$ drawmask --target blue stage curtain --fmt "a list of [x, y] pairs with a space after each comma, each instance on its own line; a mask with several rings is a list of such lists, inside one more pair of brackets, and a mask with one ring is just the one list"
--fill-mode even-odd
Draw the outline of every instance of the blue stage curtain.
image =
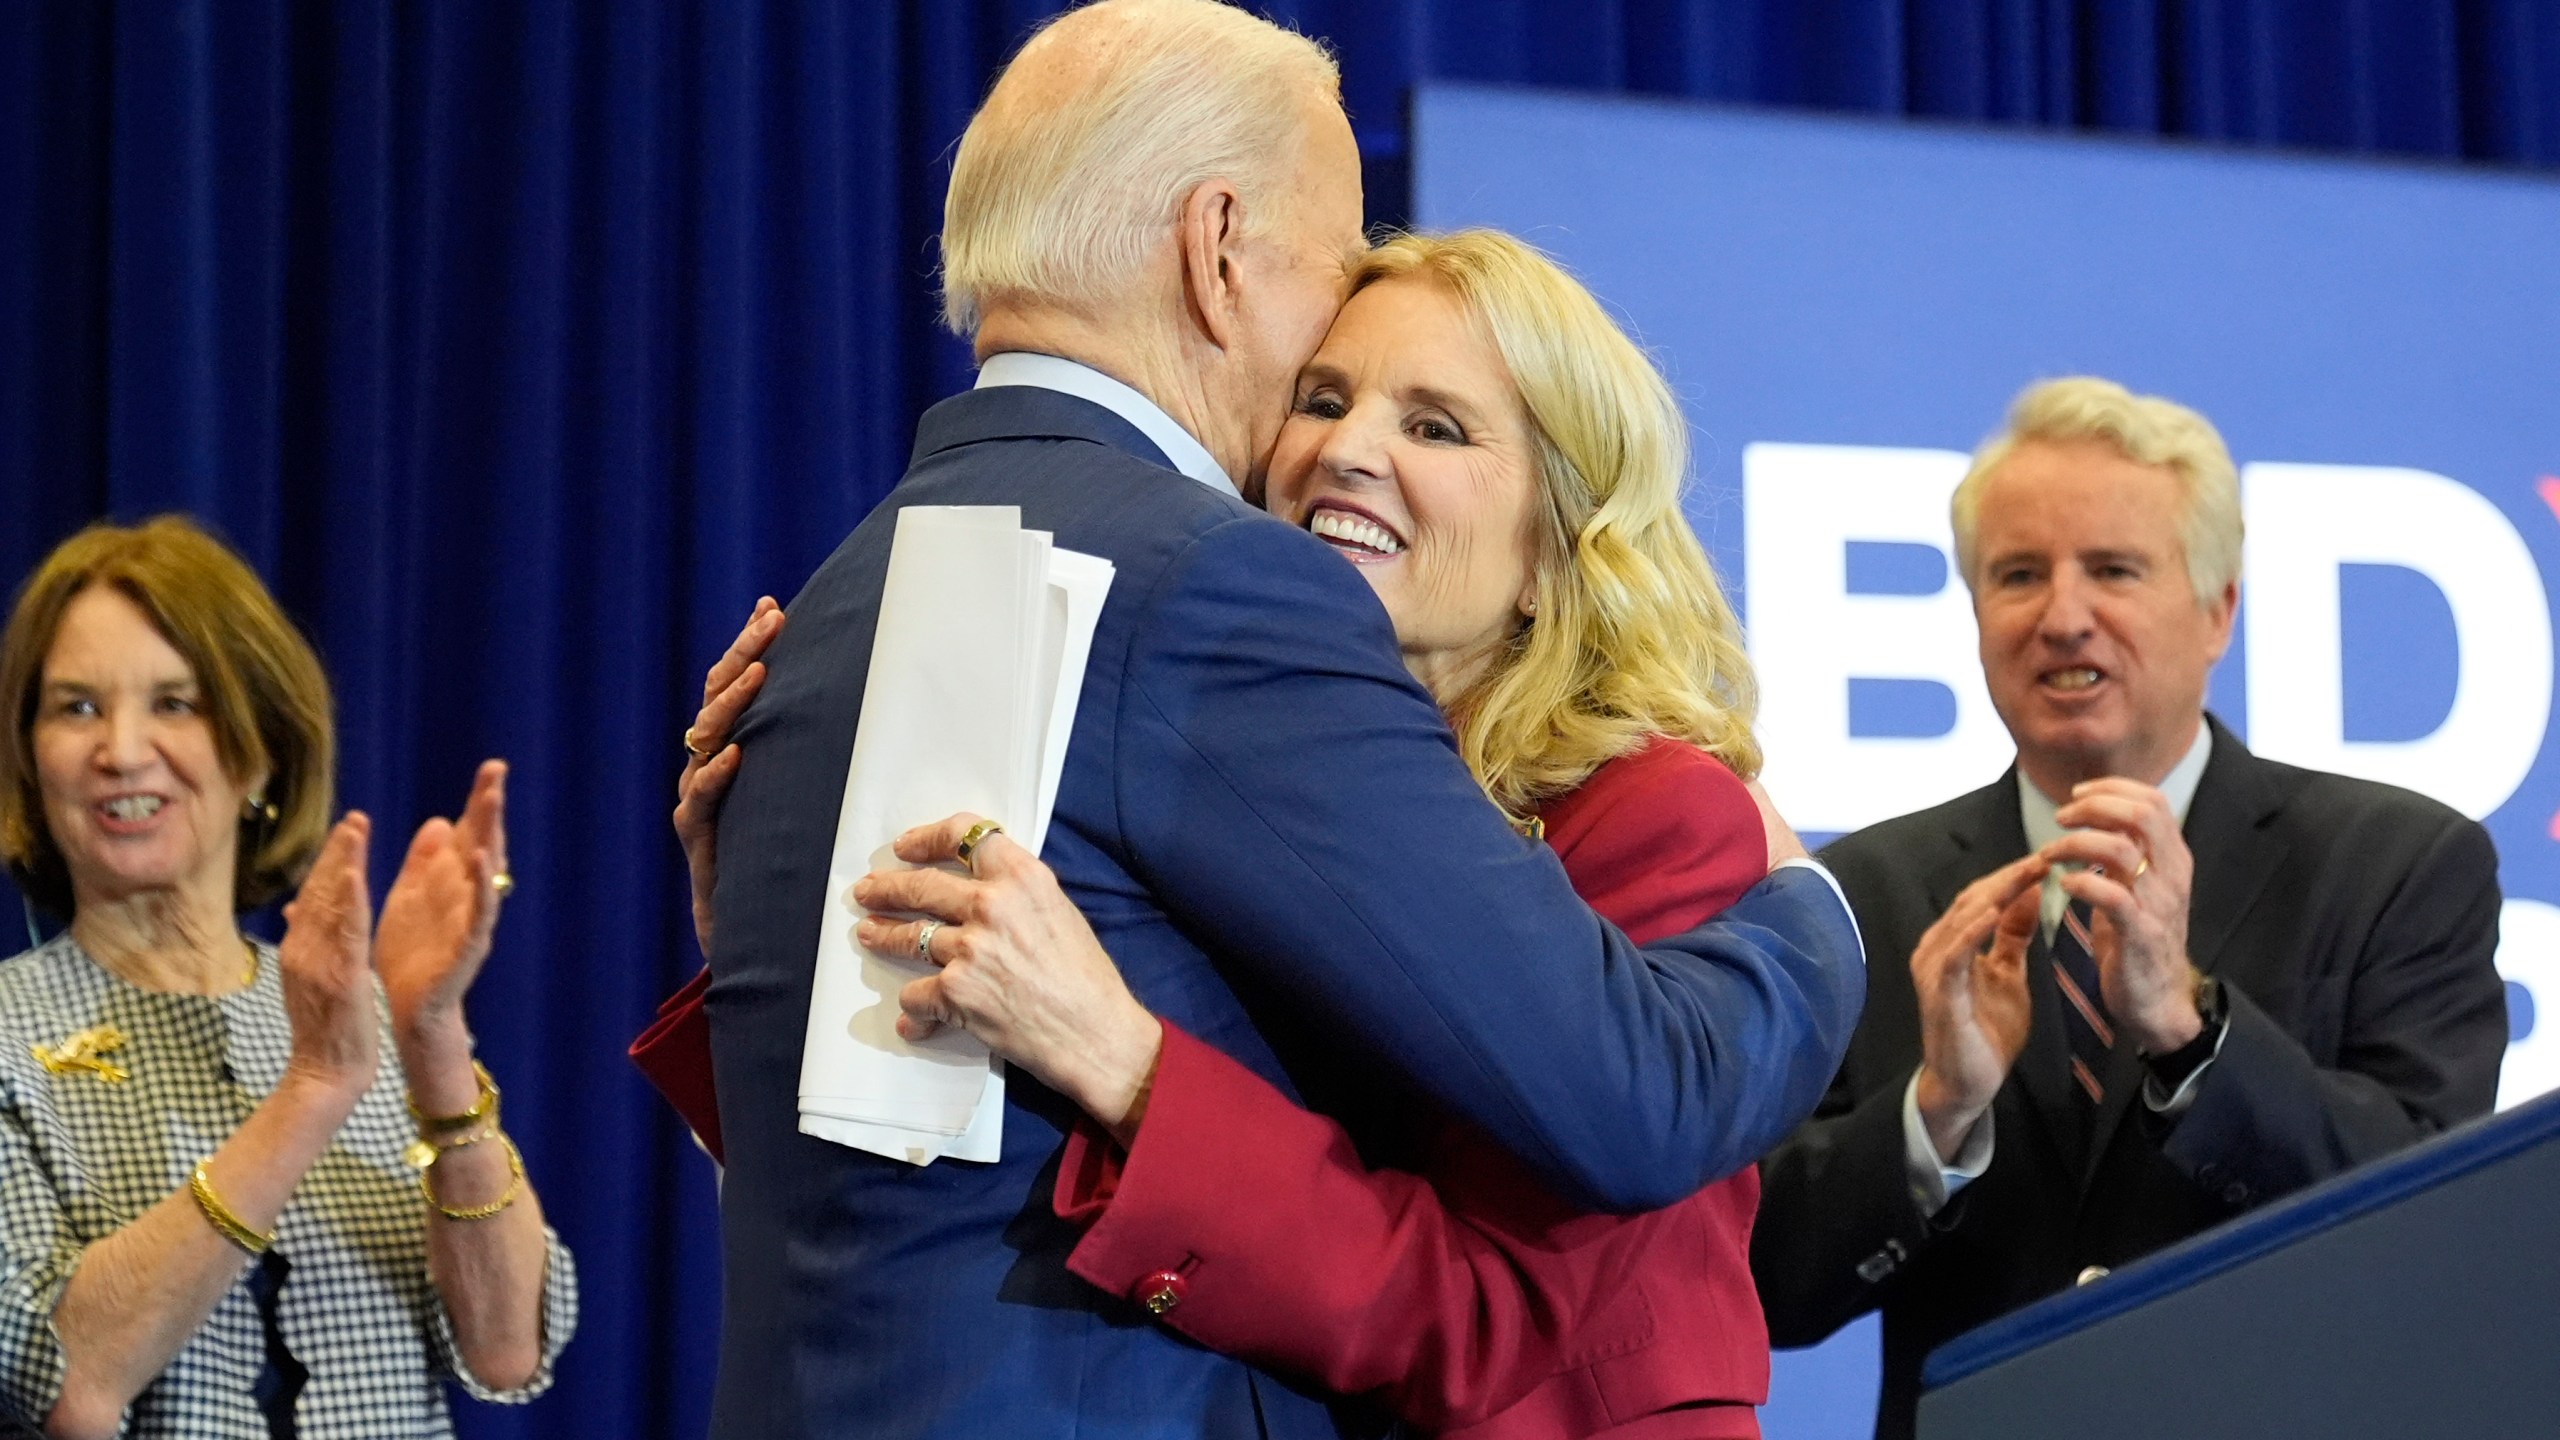
[[[1020, 0], [671, 1], [33, 0], [0, 6], [0, 572], [13, 581], [79, 523], [180, 508], [213, 524], [246, 551], [318, 642], [339, 688], [345, 800], [378, 817], [380, 878], [420, 818], [455, 806], [478, 756], [511, 758], [517, 896], [471, 1010], [554, 1221], [582, 1258], [586, 1314], [553, 1396], [527, 1411], [466, 1414], [473, 1435], [682, 1436], [701, 1433], [719, 1296], [710, 1171], [620, 1057], [624, 1042], [696, 963], [666, 811], [699, 674], [759, 592], [787, 596], [900, 473], [915, 413], [966, 380], [966, 355], [934, 326], [932, 244], [948, 151], [1001, 56], [1054, 4]], [[1302, 0], [1273, 10], [1337, 47], [1382, 220], [1401, 212], [1403, 95], [1418, 76], [2550, 166], [2560, 163], [2560, 4], [2535, 0]]]

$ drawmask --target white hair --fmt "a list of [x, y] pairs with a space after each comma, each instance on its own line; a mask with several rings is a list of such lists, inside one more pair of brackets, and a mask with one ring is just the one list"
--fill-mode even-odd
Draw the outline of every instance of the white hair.
[[945, 323], [969, 336], [992, 300], [1020, 299], [1092, 313], [1128, 296], [1193, 188], [1221, 177], [1237, 186], [1247, 226], [1258, 233], [1287, 210], [1310, 99], [1339, 96], [1336, 63], [1318, 43], [1218, 0], [1102, 0], [1062, 15], [1033, 37], [1008, 66], [963, 136], [954, 162], [941, 241]]
[[2199, 606], [2209, 608], [2240, 576], [2244, 529], [2236, 468], [2224, 440], [2210, 421], [2194, 410], [2162, 397], [2137, 395], [2114, 381], [2079, 375], [2040, 382], [2025, 389], [2013, 403], [2005, 428], [1982, 443], [1952, 499], [1951, 512], [1958, 567], [1969, 588], [1975, 584], [1976, 534], [1983, 486], [2019, 443], [2036, 440], [2049, 443], [2104, 442], [2136, 464], [2169, 468], [2179, 479], [2182, 503], [2179, 531], [2188, 577]]

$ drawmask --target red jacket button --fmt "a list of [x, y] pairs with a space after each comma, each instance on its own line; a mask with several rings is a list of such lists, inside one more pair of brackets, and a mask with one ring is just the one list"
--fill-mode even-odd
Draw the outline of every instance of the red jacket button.
[[1139, 1282], [1134, 1291], [1135, 1299], [1152, 1314], [1161, 1316], [1175, 1309], [1187, 1295], [1187, 1280], [1183, 1275], [1169, 1270], [1154, 1273]]

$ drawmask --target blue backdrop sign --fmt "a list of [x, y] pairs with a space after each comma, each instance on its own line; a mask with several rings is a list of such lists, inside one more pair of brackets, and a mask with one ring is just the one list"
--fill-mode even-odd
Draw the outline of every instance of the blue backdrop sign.
[[[2248, 535], [2237, 641], [2215, 677], [2211, 703], [2261, 754], [2417, 788], [2487, 822], [2501, 852], [2511, 1037], [2501, 1104], [2560, 1086], [2560, 1017], [2560, 973], [2560, 762], [2548, 740], [2553, 674], [2551, 577], [2560, 573], [2560, 182], [2501, 173], [1802, 117], [1470, 87], [1427, 87], [1414, 99], [1414, 213], [1425, 228], [1499, 225], [1556, 253], [1623, 314], [1664, 365], [1688, 407], [1699, 461], [1692, 514], [1744, 609], [1764, 689], [1763, 732], [1772, 794], [1807, 831], [1840, 832], [1949, 798], [1995, 777], [2014, 752], [1981, 684], [1968, 596], [1951, 571], [1946, 503], [1970, 450], [2032, 379], [2092, 372], [2193, 405], [2218, 422], [2241, 464]], [[1780, 1403], [1822, 1434], [1863, 1429], [1863, 1398], [1800, 1412], [1801, 1393]]]

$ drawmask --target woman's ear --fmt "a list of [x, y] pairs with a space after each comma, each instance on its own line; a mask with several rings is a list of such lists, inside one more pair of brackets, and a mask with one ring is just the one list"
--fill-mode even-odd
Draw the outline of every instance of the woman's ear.
[[1195, 186], [1184, 198], [1175, 219], [1175, 240], [1181, 260], [1187, 316], [1210, 343], [1222, 350], [1232, 348], [1237, 332], [1237, 249], [1243, 238], [1242, 200], [1232, 182], [1218, 177]]

